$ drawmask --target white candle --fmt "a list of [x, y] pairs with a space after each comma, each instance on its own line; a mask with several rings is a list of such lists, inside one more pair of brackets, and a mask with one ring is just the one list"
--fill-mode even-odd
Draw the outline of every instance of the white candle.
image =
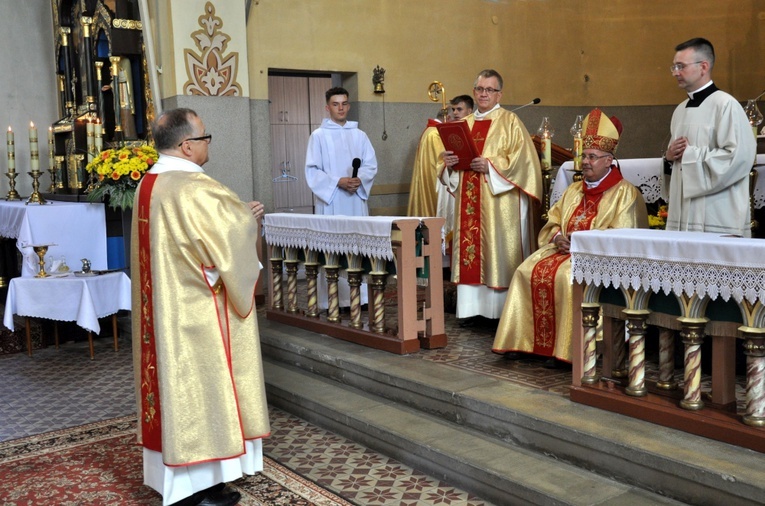
[[37, 129], [32, 121], [30, 123], [29, 136], [30, 148], [31, 162], [30, 167], [32, 171], [39, 171], [39, 155], [38, 140]]
[[7, 135], [7, 146], [8, 168], [8, 173], [15, 173], [15, 149], [14, 134], [11, 127], [9, 125]]
[[88, 162], [92, 161], [94, 156], [95, 143], [94, 142], [94, 124], [87, 120], [86, 127], [86, 144], [88, 156]]
[[51, 127], [49, 127], [48, 136], [49, 158], [49, 169], [52, 170], [54, 169], [54, 157], [55, 145], [53, 132]]
[[95, 150], [96, 154], [101, 152], [103, 148], [103, 142], [102, 125], [97, 118], [94, 128], [94, 132]]
[[551, 160], [551, 140], [549, 136], [545, 133], [542, 138], [543, 148], [543, 159], [542, 166], [543, 164], [542, 170], [548, 170], [552, 167]]

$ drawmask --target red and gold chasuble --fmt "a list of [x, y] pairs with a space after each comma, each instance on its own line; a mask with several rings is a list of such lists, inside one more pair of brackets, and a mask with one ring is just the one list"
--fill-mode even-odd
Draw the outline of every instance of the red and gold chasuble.
[[[459, 276], [460, 284], [481, 284], [481, 187], [483, 174], [472, 170], [462, 171], [461, 178], [460, 219], [460, 269]], [[491, 120], [481, 120], [474, 123], [471, 134], [480, 155], [482, 154], [488, 131], [491, 125]]]
[[[555, 278], [559, 267], [570, 258], [570, 253], [560, 253], [556, 252], [538, 262], [533, 268], [531, 278], [531, 287], [534, 330], [534, 346], [533, 353], [544, 356], [552, 356], [555, 344], [556, 333], [555, 304]], [[594, 219], [597, 215], [598, 206], [604, 192], [614, 186], [623, 179], [622, 174], [613, 166], [611, 172], [596, 188], [588, 189], [583, 181], [584, 195], [565, 227], [560, 232], [570, 236], [571, 232], [590, 230]]]
[[138, 196], [138, 252], [140, 265], [141, 321], [140, 331], [141, 347], [141, 362], [140, 398], [141, 413], [139, 413], [143, 442], [143, 446], [153, 451], [162, 452], [159, 388], [157, 373], [157, 359], [154, 330], [149, 226], [151, 193], [157, 178], [156, 174], [146, 174], [142, 181], [141, 190]]

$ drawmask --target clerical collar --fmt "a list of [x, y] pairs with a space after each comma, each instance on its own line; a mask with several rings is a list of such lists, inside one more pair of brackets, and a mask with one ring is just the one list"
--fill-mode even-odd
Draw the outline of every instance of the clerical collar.
[[475, 110], [474, 115], [476, 120], [481, 120], [487, 116], [489, 114], [500, 107], [500, 105], [496, 104], [493, 108], [488, 111], [484, 113], [479, 112], [481, 111]]
[[159, 174], [170, 171], [200, 172], [204, 172], [204, 168], [189, 160], [175, 156], [163, 153], [160, 153], [158, 161], [149, 169], [148, 173]]
[[714, 85], [713, 81], [711, 81], [705, 85], [697, 90], [693, 92], [688, 92], [689, 100], [686, 105], [686, 108], [699, 107], [703, 101], [713, 93], [719, 89]]
[[585, 180], [584, 181], [584, 182], [588, 189], [591, 189], [596, 188], [608, 177], [611, 172], [611, 167], [610, 167], [608, 172], [600, 179], [596, 181], [592, 182]]

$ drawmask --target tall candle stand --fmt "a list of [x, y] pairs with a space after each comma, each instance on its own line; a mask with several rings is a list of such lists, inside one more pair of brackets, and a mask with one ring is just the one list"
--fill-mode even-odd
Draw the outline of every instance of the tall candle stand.
[[8, 170], [6, 174], [9, 179], [9, 186], [10, 188], [6, 198], [7, 201], [14, 201], [22, 199], [15, 188], [15, 180], [16, 176], [15, 165], [15, 137], [10, 125], [7, 134], [7, 148]]

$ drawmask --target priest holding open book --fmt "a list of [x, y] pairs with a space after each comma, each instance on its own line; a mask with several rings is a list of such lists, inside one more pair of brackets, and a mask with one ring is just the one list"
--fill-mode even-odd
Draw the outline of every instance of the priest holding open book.
[[473, 88], [476, 110], [464, 120], [478, 154], [470, 160], [460, 159], [454, 150], [449, 150], [449, 142], [445, 140], [446, 149], [439, 167], [440, 180], [456, 197], [452, 257], [452, 280], [457, 286], [457, 318], [464, 321], [478, 315], [491, 319], [499, 318], [503, 308], [508, 286], [517, 266], [536, 248], [536, 234], [542, 196], [542, 175], [538, 156], [528, 131], [516, 115], [500, 106], [503, 84], [502, 77], [494, 69], [480, 71]]

